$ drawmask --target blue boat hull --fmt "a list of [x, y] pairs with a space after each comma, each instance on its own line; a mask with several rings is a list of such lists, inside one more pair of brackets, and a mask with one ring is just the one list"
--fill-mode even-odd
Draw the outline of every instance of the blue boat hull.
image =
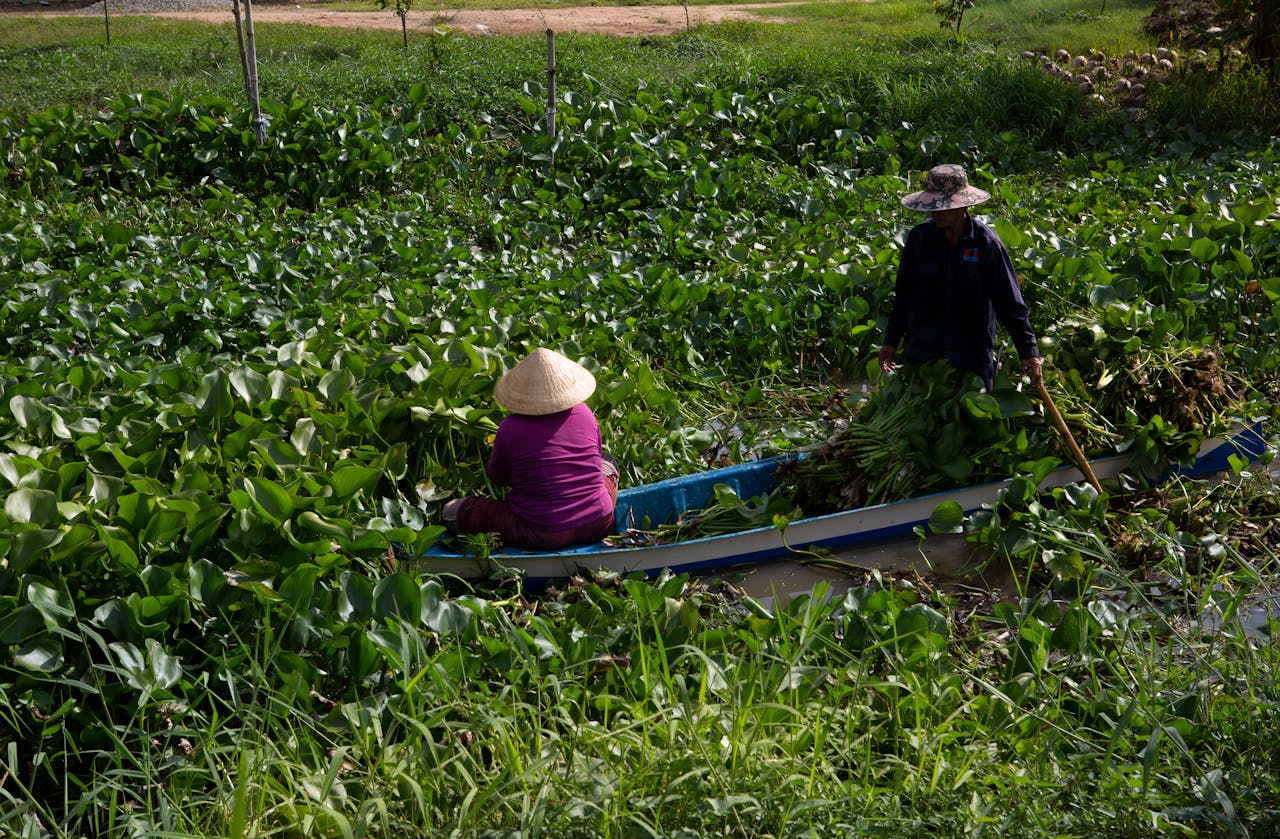
[[[771, 526], [665, 544], [620, 547], [603, 542], [547, 553], [505, 548], [488, 556], [471, 556], [455, 552], [449, 542], [436, 545], [422, 557], [423, 570], [471, 579], [486, 578], [505, 567], [519, 569], [533, 582], [562, 578], [584, 571], [605, 569], [623, 573], [642, 572], [653, 576], [665, 570], [695, 573], [783, 558], [800, 550], [836, 550], [910, 535], [926, 522], [941, 502], [956, 502], [968, 515], [993, 501], [1009, 481], [999, 481], [865, 508], [792, 521], [783, 532]], [[707, 507], [714, 500], [716, 484], [726, 484], [745, 500], [771, 490], [778, 467], [797, 456], [789, 455], [712, 470], [621, 490], [615, 514], [619, 532], [632, 528], [645, 529], [676, 521], [682, 514]], [[1190, 478], [1230, 470], [1233, 457], [1254, 460], [1267, 450], [1261, 421], [1224, 439], [1206, 441], [1193, 464], [1173, 471]], [[1121, 455], [1090, 461], [1098, 479], [1114, 479], [1132, 464], [1131, 456]], [[1040, 485], [1042, 491], [1084, 481], [1084, 475], [1075, 467], [1064, 466], [1051, 473]]]

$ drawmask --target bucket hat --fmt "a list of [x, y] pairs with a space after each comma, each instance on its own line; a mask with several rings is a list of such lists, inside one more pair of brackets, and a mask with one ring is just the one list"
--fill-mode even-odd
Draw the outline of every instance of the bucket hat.
[[943, 164], [934, 167], [928, 171], [923, 190], [909, 194], [902, 199], [902, 204], [908, 209], [926, 212], [962, 208], [976, 205], [986, 201], [991, 197], [990, 193], [969, 185], [966, 171], [963, 167], [955, 164]]
[[591, 372], [554, 350], [538, 347], [504, 374], [494, 388], [495, 399], [504, 408], [514, 413], [534, 416], [550, 414], [565, 410], [584, 401], [594, 392], [596, 381]]

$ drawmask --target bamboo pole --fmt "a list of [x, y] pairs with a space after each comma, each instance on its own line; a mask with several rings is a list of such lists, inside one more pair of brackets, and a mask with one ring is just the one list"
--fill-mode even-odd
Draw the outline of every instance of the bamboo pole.
[[1052, 422], [1063, 437], [1068, 448], [1077, 465], [1089, 483], [1100, 495], [1103, 491], [1101, 485], [1090, 465], [1060, 413], [1042, 378], [1036, 385], [1041, 399], [1050, 415]]
[[253, 115], [253, 124], [255, 136], [259, 145], [265, 143], [266, 139], [265, 122], [262, 115], [259, 96], [257, 67], [252, 12], [252, 0], [245, 0], [244, 4], [245, 14], [245, 35], [248, 71], [247, 78], [247, 83], [249, 90], [249, 97]]
[[547, 90], [546, 131], [549, 139], [554, 140], [556, 132], [556, 73], [555, 34], [552, 29], [546, 29], [547, 47], [547, 75], [548, 79]]
[[249, 86], [249, 69], [239, 0], [232, 0], [233, 12], [238, 48], [242, 69], [242, 80], [247, 98], [251, 98]]

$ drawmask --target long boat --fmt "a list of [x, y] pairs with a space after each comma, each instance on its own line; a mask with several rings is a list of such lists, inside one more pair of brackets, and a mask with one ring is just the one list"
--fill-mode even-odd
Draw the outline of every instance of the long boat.
[[[935, 509], [944, 502], [956, 502], [968, 515], [993, 502], [1010, 481], [1002, 480], [861, 508], [791, 521], [783, 531], [773, 525], [687, 540], [623, 546], [620, 537], [549, 553], [503, 548], [481, 556], [457, 552], [467, 541], [455, 538], [438, 543], [421, 557], [423, 570], [470, 579], [485, 579], [504, 568], [520, 570], [531, 583], [562, 579], [584, 571], [642, 572], [651, 577], [663, 571], [700, 573], [794, 556], [800, 551], [847, 549], [911, 535], [929, 520]], [[646, 529], [678, 521], [680, 516], [708, 507], [715, 499], [715, 486], [724, 484], [745, 500], [770, 491], [779, 466], [804, 455], [792, 453], [623, 489], [619, 493], [614, 519], [621, 535], [637, 527]], [[1229, 470], [1236, 462], [1257, 460], [1267, 449], [1261, 420], [1222, 437], [1204, 440], [1194, 461], [1158, 477], [1202, 477]], [[1090, 460], [1091, 469], [1099, 480], [1115, 479], [1135, 464], [1129, 453]], [[1085, 481], [1083, 473], [1074, 466], [1062, 466], [1048, 474], [1038, 486], [1043, 491]]]

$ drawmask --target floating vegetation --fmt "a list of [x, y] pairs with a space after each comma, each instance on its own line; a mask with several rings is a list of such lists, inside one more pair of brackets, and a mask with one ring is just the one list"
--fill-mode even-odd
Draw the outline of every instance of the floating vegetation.
[[[1196, 484], [1136, 500], [1118, 524], [1093, 491], [1069, 486], [1045, 498], [1024, 478], [971, 529], [1029, 583], [1010, 600], [971, 606], [917, 580], [870, 579], [841, 597], [827, 591], [770, 606], [689, 579], [586, 575], [538, 596], [511, 576], [479, 588], [396, 560], [434, 545], [441, 501], [483, 486], [496, 375], [526, 347], [551, 343], [593, 366], [604, 442], [632, 484], [688, 473], [721, 456], [789, 451], [810, 443], [831, 402], [774, 399], [864, 372], [887, 313], [905, 182], [937, 160], [960, 160], [992, 187], [997, 228], [1021, 273], [1062, 410], [1089, 451], [1125, 449], [1151, 461], [1186, 456], [1200, 436], [1279, 397], [1280, 159], [1272, 137], [1212, 136], [1152, 124], [1097, 134], [1067, 96], [1032, 100], [982, 88], [1003, 57], [933, 51], [927, 39], [770, 57], [752, 28], [672, 40], [762, 56], [624, 86], [579, 71], [624, 49], [583, 37], [565, 55], [555, 137], [545, 136], [540, 43], [471, 38], [412, 67], [381, 50], [323, 78], [328, 103], [297, 94], [269, 104], [271, 142], [258, 147], [231, 100], [139, 93], [0, 119], [0, 532], [0, 833], [43, 839], [83, 836], [595, 836], [1273, 834], [1280, 821], [1280, 757], [1256, 745], [1280, 740], [1278, 646], [1229, 629], [1208, 640], [1179, 633], [1178, 619], [1247, 604], [1274, 565], [1274, 504], [1242, 482], [1239, 501]], [[1029, 398], [1007, 377], [989, 395], [936, 369], [889, 379], [815, 462], [815, 502], [839, 508], [1003, 472], [1058, 444]], [[797, 514], [788, 492], [757, 500], [726, 496], [672, 533], [776, 524]], [[6, 53], [12, 71], [56, 84], [105, 72], [95, 41], [37, 65]], [[111, 47], [172, 71], [178, 47], [163, 32], [145, 48]], [[1152, 611], [1153, 584], [1131, 567], [1180, 583], [1183, 600]], [[1051, 118], [1051, 143], [1024, 127]]]
[[[1003, 372], [989, 393], [978, 378], [943, 363], [907, 366], [887, 377], [879, 389], [853, 398], [845, 427], [826, 442], [779, 466], [774, 491], [745, 503], [724, 486], [710, 505], [649, 533], [646, 539], [618, 542], [632, 545], [674, 541], [767, 526], [772, 522], [761, 511], [780, 517], [776, 523], [893, 502], [941, 491], [1004, 480], [1056, 456], [1065, 459], [1066, 447], [1056, 431], [1047, 426], [1039, 406]], [[1133, 449], [1137, 468], [1153, 471], [1190, 463], [1203, 440], [1228, 429], [1250, 411], [1246, 388], [1219, 364], [1219, 354], [1202, 347], [1120, 350], [1106, 365], [1096, 359], [1085, 371], [1101, 377], [1087, 389], [1080, 370], [1070, 366], [1063, 377], [1046, 370], [1056, 387], [1074, 386], [1061, 400], [1071, 407], [1072, 434], [1092, 458]]]
[[963, 486], [1009, 476], [1017, 463], [1048, 451], [1044, 430], [1027, 420], [1035, 416], [1035, 406], [1027, 395], [1015, 389], [1007, 376], [1001, 376], [994, 390], [987, 394], [979, 378], [941, 363], [907, 366], [885, 379], [884, 385], [856, 404], [846, 428], [779, 475], [780, 491], [805, 500], [805, 515], [817, 515], [910, 498], [941, 489]]

